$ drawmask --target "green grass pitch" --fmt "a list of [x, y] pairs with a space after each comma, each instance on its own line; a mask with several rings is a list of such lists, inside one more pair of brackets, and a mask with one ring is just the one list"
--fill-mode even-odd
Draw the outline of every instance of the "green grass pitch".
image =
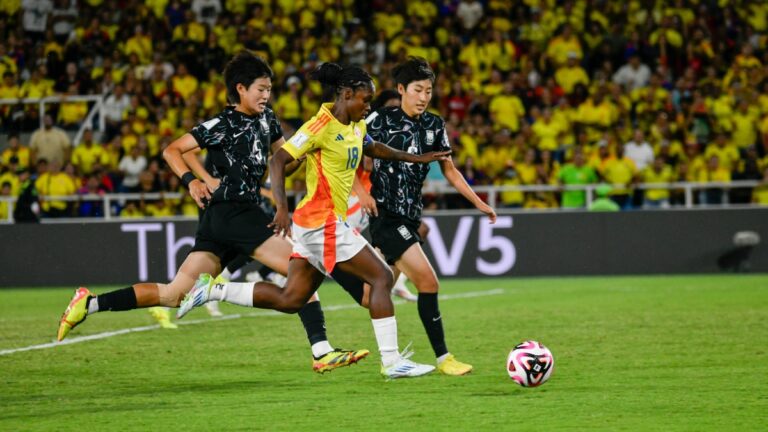
[[[335, 346], [371, 349], [373, 355], [354, 366], [321, 375], [311, 372], [309, 350], [298, 317], [225, 305], [222, 311], [243, 316], [211, 321], [202, 309], [193, 311], [178, 330], [150, 330], [49, 348], [7, 353], [14, 349], [52, 342], [59, 317], [72, 293], [71, 288], [0, 289], [0, 427], [1, 431], [123, 430], [127, 431], [298, 430], [396, 431], [417, 430], [490, 430], [727, 431], [766, 430], [768, 419], [768, 275], [709, 275], [637, 277], [488, 279], [443, 281], [441, 306], [449, 347], [460, 359], [475, 365], [473, 374], [459, 378], [432, 375], [421, 378], [386, 381], [379, 375], [378, 353], [367, 311], [351, 306], [352, 300], [338, 287], [326, 284], [320, 291], [324, 307], [343, 305], [325, 312], [330, 340]], [[527, 389], [516, 386], [505, 373], [505, 356], [516, 343], [529, 339], [539, 340], [553, 351], [556, 367], [550, 381], [540, 388]], [[154, 324], [147, 311], [95, 314], [69, 335], [74, 338]], [[416, 360], [431, 363], [434, 359], [413, 303], [396, 305], [401, 348], [413, 340]]]

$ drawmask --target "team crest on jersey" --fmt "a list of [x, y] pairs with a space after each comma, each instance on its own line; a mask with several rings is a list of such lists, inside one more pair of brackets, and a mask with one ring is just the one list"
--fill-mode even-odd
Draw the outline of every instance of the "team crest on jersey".
[[269, 134], [269, 125], [268, 121], [266, 117], [262, 117], [259, 121], [263, 132], [265, 134]]
[[358, 138], [361, 137], [361, 133], [360, 129], [356, 126], [354, 128], [354, 133]]
[[426, 133], [426, 144], [427, 146], [431, 146], [433, 144], [434, 140], [434, 131], [430, 130], [427, 130]]

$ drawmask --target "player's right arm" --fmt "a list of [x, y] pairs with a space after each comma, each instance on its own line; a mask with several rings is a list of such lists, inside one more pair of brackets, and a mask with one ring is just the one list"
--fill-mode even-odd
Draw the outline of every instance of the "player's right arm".
[[270, 178], [272, 189], [272, 193], [276, 208], [276, 212], [273, 222], [267, 226], [273, 229], [275, 235], [291, 236], [290, 227], [291, 229], [291, 223], [285, 189], [286, 166], [295, 160], [293, 156], [282, 147], [273, 154], [269, 164]]
[[187, 133], [174, 141], [163, 151], [163, 158], [173, 171], [182, 181], [189, 190], [190, 194], [200, 208], [205, 208], [203, 200], [210, 200], [210, 194], [205, 184], [195, 177], [190, 166], [184, 161], [183, 154], [200, 148], [197, 141], [191, 134]]
[[303, 125], [293, 136], [274, 152], [269, 164], [269, 173], [276, 210], [274, 220], [269, 226], [278, 235], [291, 236], [291, 222], [285, 189], [285, 183], [286, 173], [289, 165], [303, 158], [318, 145], [318, 139], [330, 119], [325, 116], [316, 116]]

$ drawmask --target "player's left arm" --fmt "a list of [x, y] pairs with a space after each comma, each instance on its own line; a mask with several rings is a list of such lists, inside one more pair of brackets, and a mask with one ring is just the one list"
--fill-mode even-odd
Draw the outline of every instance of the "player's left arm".
[[394, 149], [382, 143], [373, 140], [368, 136], [366, 136], [367, 143], [364, 147], [363, 151], [365, 155], [374, 158], [389, 160], [394, 160], [413, 163], [427, 163], [450, 159], [451, 150], [444, 151], [430, 152], [422, 154], [414, 154]]
[[475, 193], [455, 166], [452, 160], [450, 159], [439, 161], [441, 170], [447, 181], [463, 196], [468, 200], [479, 210], [488, 216], [491, 224], [495, 223], [496, 219], [496, 214], [492, 207], [481, 200], [479, 196]]

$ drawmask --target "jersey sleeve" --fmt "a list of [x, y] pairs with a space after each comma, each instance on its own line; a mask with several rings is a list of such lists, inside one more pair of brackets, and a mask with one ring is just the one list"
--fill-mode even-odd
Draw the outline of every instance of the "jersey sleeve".
[[299, 129], [281, 148], [288, 152], [294, 159], [298, 159], [302, 156], [321, 146], [321, 137], [330, 120], [328, 116], [323, 114], [314, 117], [309, 121], [303, 124]]
[[[368, 116], [365, 121], [367, 130], [367, 135], [373, 140], [381, 142], [385, 142], [385, 138], [384, 133], [385, 130], [384, 125], [384, 115], [379, 111], [375, 111]], [[364, 145], [366, 145], [365, 140], [364, 141]]]
[[216, 117], [199, 124], [192, 129], [190, 133], [196, 141], [201, 149], [219, 145], [221, 141], [220, 138], [220, 134], [216, 134], [216, 129], [221, 123], [221, 119]]
[[284, 137], [283, 136], [283, 131], [279, 120], [274, 113], [270, 117], [270, 144], [272, 144]]
[[442, 120], [440, 127], [437, 132], [435, 143], [433, 146], [434, 151], [451, 151], [451, 146], [445, 126], [445, 122]]

